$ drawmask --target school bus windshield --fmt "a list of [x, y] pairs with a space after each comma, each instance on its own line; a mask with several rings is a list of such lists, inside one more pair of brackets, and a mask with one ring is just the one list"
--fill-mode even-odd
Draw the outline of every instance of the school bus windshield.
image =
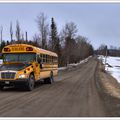
[[36, 54], [34, 53], [16, 53], [18, 54], [13, 53], [15, 54], [11, 53], [9, 54], [3, 54], [3, 61], [6, 62], [29, 62], [37, 60], [36, 59]]

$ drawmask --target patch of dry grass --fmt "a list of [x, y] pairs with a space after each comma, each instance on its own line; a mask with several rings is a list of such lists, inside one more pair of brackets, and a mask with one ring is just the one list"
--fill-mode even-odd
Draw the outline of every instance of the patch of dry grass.
[[112, 115], [113, 116], [120, 116], [120, 85], [117, 81], [117, 80], [112, 77], [111, 75], [106, 72], [104, 67], [101, 62], [100, 64], [99, 62], [96, 74], [96, 84], [99, 92], [104, 101], [105, 104], [108, 110]]

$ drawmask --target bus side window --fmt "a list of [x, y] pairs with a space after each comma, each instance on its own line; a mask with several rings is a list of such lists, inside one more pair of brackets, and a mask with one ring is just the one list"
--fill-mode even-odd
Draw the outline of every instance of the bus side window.
[[55, 63], [55, 57], [53, 57], [53, 63]]
[[43, 62], [43, 54], [40, 54], [41, 62]]
[[46, 61], [46, 57], [44, 53], [43, 55], [43, 63], [47, 62]]
[[37, 55], [37, 62], [40, 63], [41, 63], [41, 60], [40, 55]]
[[49, 56], [49, 63], [51, 63], [51, 56]]
[[53, 62], [56, 63], [57, 63], [58, 59], [57, 61], [57, 57], [54, 57], [54, 58]]
[[57, 57], [54, 57], [54, 63], [57, 63]]
[[48, 63], [48, 55], [46, 55], [46, 63]]
[[49, 55], [47, 55], [47, 63], [49, 63]]
[[48, 54], [48, 63], [50, 63], [50, 56]]
[[49, 58], [51, 64], [52, 62], [51, 56], [50, 55]]
[[52, 55], [52, 64], [54, 64], [54, 57]]
[[51, 56], [51, 62], [53, 65], [53, 56]]
[[42, 68], [42, 62], [40, 54], [38, 55], [37, 56], [37, 61], [40, 65], [41, 70]]
[[42, 60], [40, 56], [40, 64], [39, 62], [40, 66], [40, 69], [42, 69]]

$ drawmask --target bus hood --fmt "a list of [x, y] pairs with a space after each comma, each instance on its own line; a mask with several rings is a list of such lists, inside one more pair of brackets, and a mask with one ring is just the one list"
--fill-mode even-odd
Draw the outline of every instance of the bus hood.
[[0, 67], [0, 71], [8, 70], [12, 70], [17, 71], [21, 70], [29, 66], [31, 64], [18, 63], [16, 64], [2, 64]]

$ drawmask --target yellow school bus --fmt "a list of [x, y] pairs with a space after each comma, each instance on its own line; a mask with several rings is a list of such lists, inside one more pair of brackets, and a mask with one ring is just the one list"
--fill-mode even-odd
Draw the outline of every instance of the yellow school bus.
[[40, 80], [44, 80], [45, 83], [47, 83], [51, 84], [54, 80], [54, 76], [57, 75], [58, 71], [58, 57], [56, 53], [50, 51], [35, 47], [31, 45], [23, 44], [13, 44], [11, 45], [5, 46], [2, 50], [3, 63], [0, 67], [0, 89], [3, 89], [5, 85], [6, 86], [23, 86], [29, 90], [29, 91], [33, 90], [35, 83]]

